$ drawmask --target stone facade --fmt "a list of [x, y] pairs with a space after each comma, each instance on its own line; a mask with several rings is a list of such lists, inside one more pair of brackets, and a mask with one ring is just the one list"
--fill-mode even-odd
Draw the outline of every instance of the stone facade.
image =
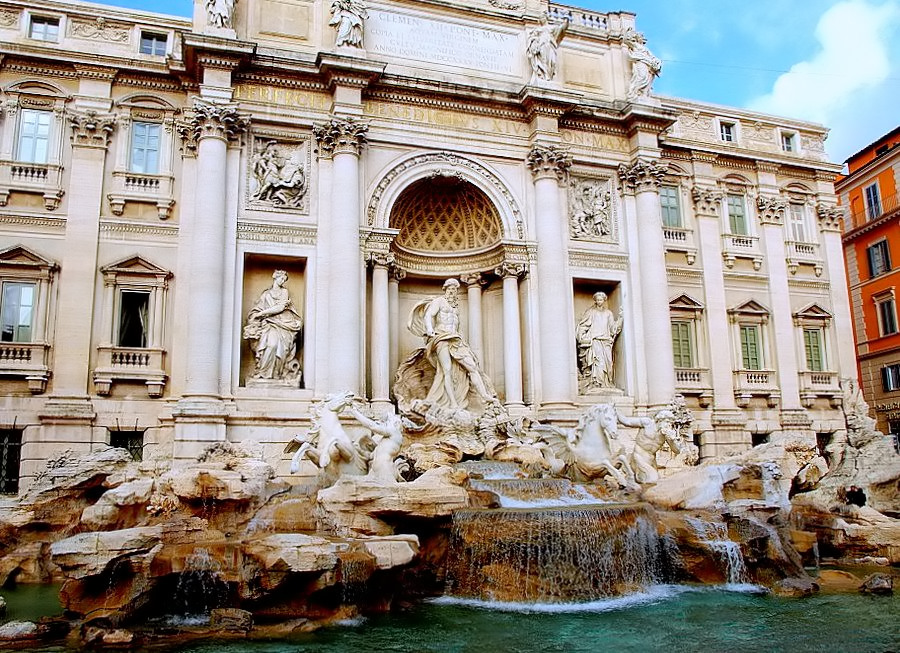
[[[60, 450], [85, 451], [109, 442], [186, 462], [215, 441], [258, 441], [286, 476], [285, 442], [309, 427], [312, 401], [345, 390], [368, 399], [376, 411], [389, 408], [397, 366], [422, 343], [404, 325], [413, 305], [440, 292], [445, 278], [459, 278], [462, 331], [509, 413], [568, 423], [588, 403], [613, 402], [626, 413], [642, 414], [667, 404], [676, 392], [686, 395], [703, 457], [743, 451], [775, 432], [833, 435], [844, 428], [838, 379], [856, 374], [840, 229], [833, 219], [835, 166], [826, 160], [822, 126], [652, 94], [652, 83], [660, 68], [628, 12], [599, 14], [539, 1], [445, 0], [357, 2], [255, 0], [195, 5], [194, 20], [69, 2], [5, 0], [0, 8], [0, 279], [3, 283], [3, 337], [0, 346], [0, 418], [9, 491], [18, 453], [22, 488]], [[576, 325], [600, 290], [623, 321], [610, 353], [612, 386], [580, 395]], [[546, 28], [538, 68], [530, 38]]]

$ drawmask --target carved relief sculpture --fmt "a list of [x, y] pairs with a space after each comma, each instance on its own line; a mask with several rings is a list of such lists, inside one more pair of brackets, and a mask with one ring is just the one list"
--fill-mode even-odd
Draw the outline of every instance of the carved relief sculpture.
[[620, 309], [618, 316], [614, 316], [607, 306], [607, 295], [603, 292], [597, 292], [593, 294], [594, 304], [585, 310], [576, 326], [576, 338], [579, 366], [579, 393], [584, 394], [608, 388], [615, 388], [613, 377], [613, 345], [623, 326], [623, 309]]
[[233, 28], [233, 13], [236, 0], [206, 0], [206, 5], [209, 25], [220, 28]]
[[243, 330], [243, 338], [250, 341], [250, 345], [255, 355], [255, 368], [251, 380], [280, 381], [287, 385], [298, 386], [301, 376], [301, 367], [297, 357], [297, 338], [302, 328], [302, 319], [294, 308], [288, 291], [284, 286], [288, 278], [287, 272], [277, 269], [273, 274], [273, 285], [261, 294], [249, 312], [247, 323]]
[[267, 203], [279, 207], [297, 208], [301, 206], [306, 195], [308, 186], [307, 179], [301, 160], [302, 153], [300, 149], [296, 149], [287, 156], [281, 151], [276, 141], [268, 141], [253, 157], [251, 163], [252, 180], [255, 184], [255, 189], [251, 191], [250, 200]]
[[628, 50], [628, 56], [632, 63], [632, 74], [627, 96], [628, 101], [649, 97], [653, 81], [661, 73], [661, 61], [650, 52], [646, 45], [646, 40], [643, 35], [633, 29], [629, 28], [624, 35], [624, 40]]
[[412, 334], [425, 338], [425, 346], [415, 351], [398, 369], [395, 390], [402, 410], [414, 409], [415, 400], [424, 401], [425, 408], [435, 407], [451, 414], [474, 410], [473, 401], [477, 401], [483, 408], [496, 396], [490, 381], [481, 369], [478, 360], [459, 331], [460, 317], [458, 305], [459, 280], [449, 278], [443, 285], [444, 295], [417, 303], [411, 313], [408, 326]]
[[606, 185], [598, 181], [586, 180], [573, 182], [570, 191], [572, 206], [570, 217], [570, 224], [572, 237], [578, 239], [600, 239], [610, 236], [612, 220], [611, 201], [611, 194]]
[[533, 72], [532, 79], [552, 81], [556, 75], [558, 58], [558, 48], [568, 28], [568, 20], [558, 25], [550, 27], [546, 16], [542, 16], [538, 26], [529, 31], [527, 39], [527, 55]]
[[332, 18], [329, 23], [337, 31], [335, 45], [363, 48], [364, 22], [368, 17], [366, 3], [362, 0], [334, 0], [331, 5]]

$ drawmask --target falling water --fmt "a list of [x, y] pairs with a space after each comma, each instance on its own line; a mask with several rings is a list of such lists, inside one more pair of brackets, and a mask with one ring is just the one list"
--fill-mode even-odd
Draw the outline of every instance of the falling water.
[[214, 559], [210, 555], [206, 549], [197, 548], [190, 554], [185, 557], [185, 565], [178, 578], [173, 598], [173, 612], [178, 615], [187, 616], [208, 615], [211, 610], [222, 606], [227, 599], [228, 587], [221, 575], [221, 565]]
[[470, 487], [475, 490], [491, 492], [499, 498], [501, 508], [539, 508], [572, 506], [590, 504], [606, 503], [590, 492], [584, 485], [574, 484], [566, 479], [521, 479], [506, 478], [502, 479], [470, 479]]
[[698, 539], [717, 555], [724, 569], [727, 583], [739, 584], [749, 582], [749, 576], [739, 544], [729, 539], [727, 525], [723, 523], [706, 521], [696, 518], [688, 518], [688, 521], [698, 535]]
[[457, 468], [464, 469], [474, 476], [476, 475], [486, 480], [493, 479], [506, 479], [521, 478], [524, 476], [518, 463], [513, 462], [495, 461], [465, 461], [456, 464]]
[[607, 504], [566, 508], [471, 510], [461, 510], [454, 513], [448, 567], [448, 592], [454, 596], [497, 601], [560, 602], [583, 601], [633, 592], [663, 581], [664, 553], [650, 508], [644, 504]]

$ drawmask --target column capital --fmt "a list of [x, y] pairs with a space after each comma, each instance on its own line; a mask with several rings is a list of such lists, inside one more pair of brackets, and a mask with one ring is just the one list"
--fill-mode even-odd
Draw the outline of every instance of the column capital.
[[494, 274], [502, 279], [510, 277], [521, 278], [527, 273], [527, 269], [525, 265], [508, 262], [505, 262], [494, 269]]
[[655, 160], [644, 158], [640, 158], [628, 165], [620, 164], [618, 168], [618, 173], [625, 191], [629, 193], [639, 193], [658, 190], [668, 169], [668, 164], [661, 164]]
[[193, 113], [188, 123], [179, 127], [179, 133], [185, 141], [185, 149], [193, 149], [188, 141], [196, 143], [205, 138], [216, 138], [228, 142], [234, 140], [249, 127], [249, 118], [239, 113], [236, 105], [212, 103], [198, 98], [194, 100]]
[[474, 272], [460, 275], [460, 280], [467, 286], [471, 286], [476, 285], [482, 287], [486, 286], [486, 280], [482, 272]]
[[390, 269], [395, 263], [395, 257], [393, 253], [381, 251], [371, 251], [366, 254], [366, 262], [374, 267], [380, 267]]
[[816, 208], [820, 230], [824, 232], [841, 232], [841, 223], [844, 217], [844, 211], [842, 207], [835, 205], [831, 205], [819, 203]]
[[757, 207], [760, 223], [764, 225], [774, 225], [779, 226], [784, 224], [784, 220], [787, 203], [783, 198], [776, 196], [768, 196], [760, 195], [757, 199]]
[[388, 267], [389, 279], [390, 280], [398, 283], [406, 278], [407, 273], [401, 266], [394, 262]]
[[719, 205], [724, 195], [717, 189], [694, 186], [691, 191], [691, 195], [694, 206], [695, 214], [711, 217], [718, 217]]
[[317, 143], [317, 151], [320, 158], [329, 158], [335, 154], [347, 153], [359, 156], [363, 147], [367, 144], [367, 135], [369, 124], [350, 118], [332, 117], [329, 122], [313, 125], [313, 133]]
[[528, 154], [526, 162], [535, 180], [546, 178], [556, 178], [559, 182], [564, 180], [572, 163], [572, 158], [567, 149], [553, 145], [535, 144]]
[[89, 110], [84, 112], [70, 111], [69, 115], [70, 125], [72, 129], [72, 142], [74, 146], [104, 149], [108, 147], [109, 141], [116, 125], [115, 116], [100, 114], [94, 111]]

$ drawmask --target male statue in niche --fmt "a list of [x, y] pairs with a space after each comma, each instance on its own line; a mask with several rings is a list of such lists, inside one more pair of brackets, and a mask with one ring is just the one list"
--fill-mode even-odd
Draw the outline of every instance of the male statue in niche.
[[422, 398], [427, 405], [435, 407], [454, 413], [471, 409], [470, 399], [479, 399], [482, 406], [486, 406], [496, 395], [490, 381], [481, 369], [479, 362], [460, 332], [459, 292], [460, 282], [456, 279], [448, 279], [443, 285], [444, 295], [421, 301], [412, 310], [408, 325], [412, 334], [425, 338], [425, 346], [417, 350], [401, 365], [397, 375], [399, 387], [395, 386], [395, 392], [403, 405]]
[[613, 380], [613, 345], [623, 326], [623, 309], [620, 308], [618, 316], [615, 316], [607, 306], [607, 294], [601, 291], [593, 294], [594, 304], [585, 310], [576, 326], [576, 338], [579, 366], [579, 390], [582, 394], [602, 389], [616, 387]]
[[255, 367], [251, 380], [280, 381], [293, 386], [299, 383], [301, 371], [300, 362], [296, 359], [297, 351], [297, 338], [302, 328], [302, 319], [295, 309], [288, 290], [284, 287], [289, 277], [284, 270], [275, 270], [272, 276], [273, 280], [272, 286], [263, 292], [249, 311], [247, 323], [243, 330], [243, 338], [250, 341], [250, 345], [255, 355]]

